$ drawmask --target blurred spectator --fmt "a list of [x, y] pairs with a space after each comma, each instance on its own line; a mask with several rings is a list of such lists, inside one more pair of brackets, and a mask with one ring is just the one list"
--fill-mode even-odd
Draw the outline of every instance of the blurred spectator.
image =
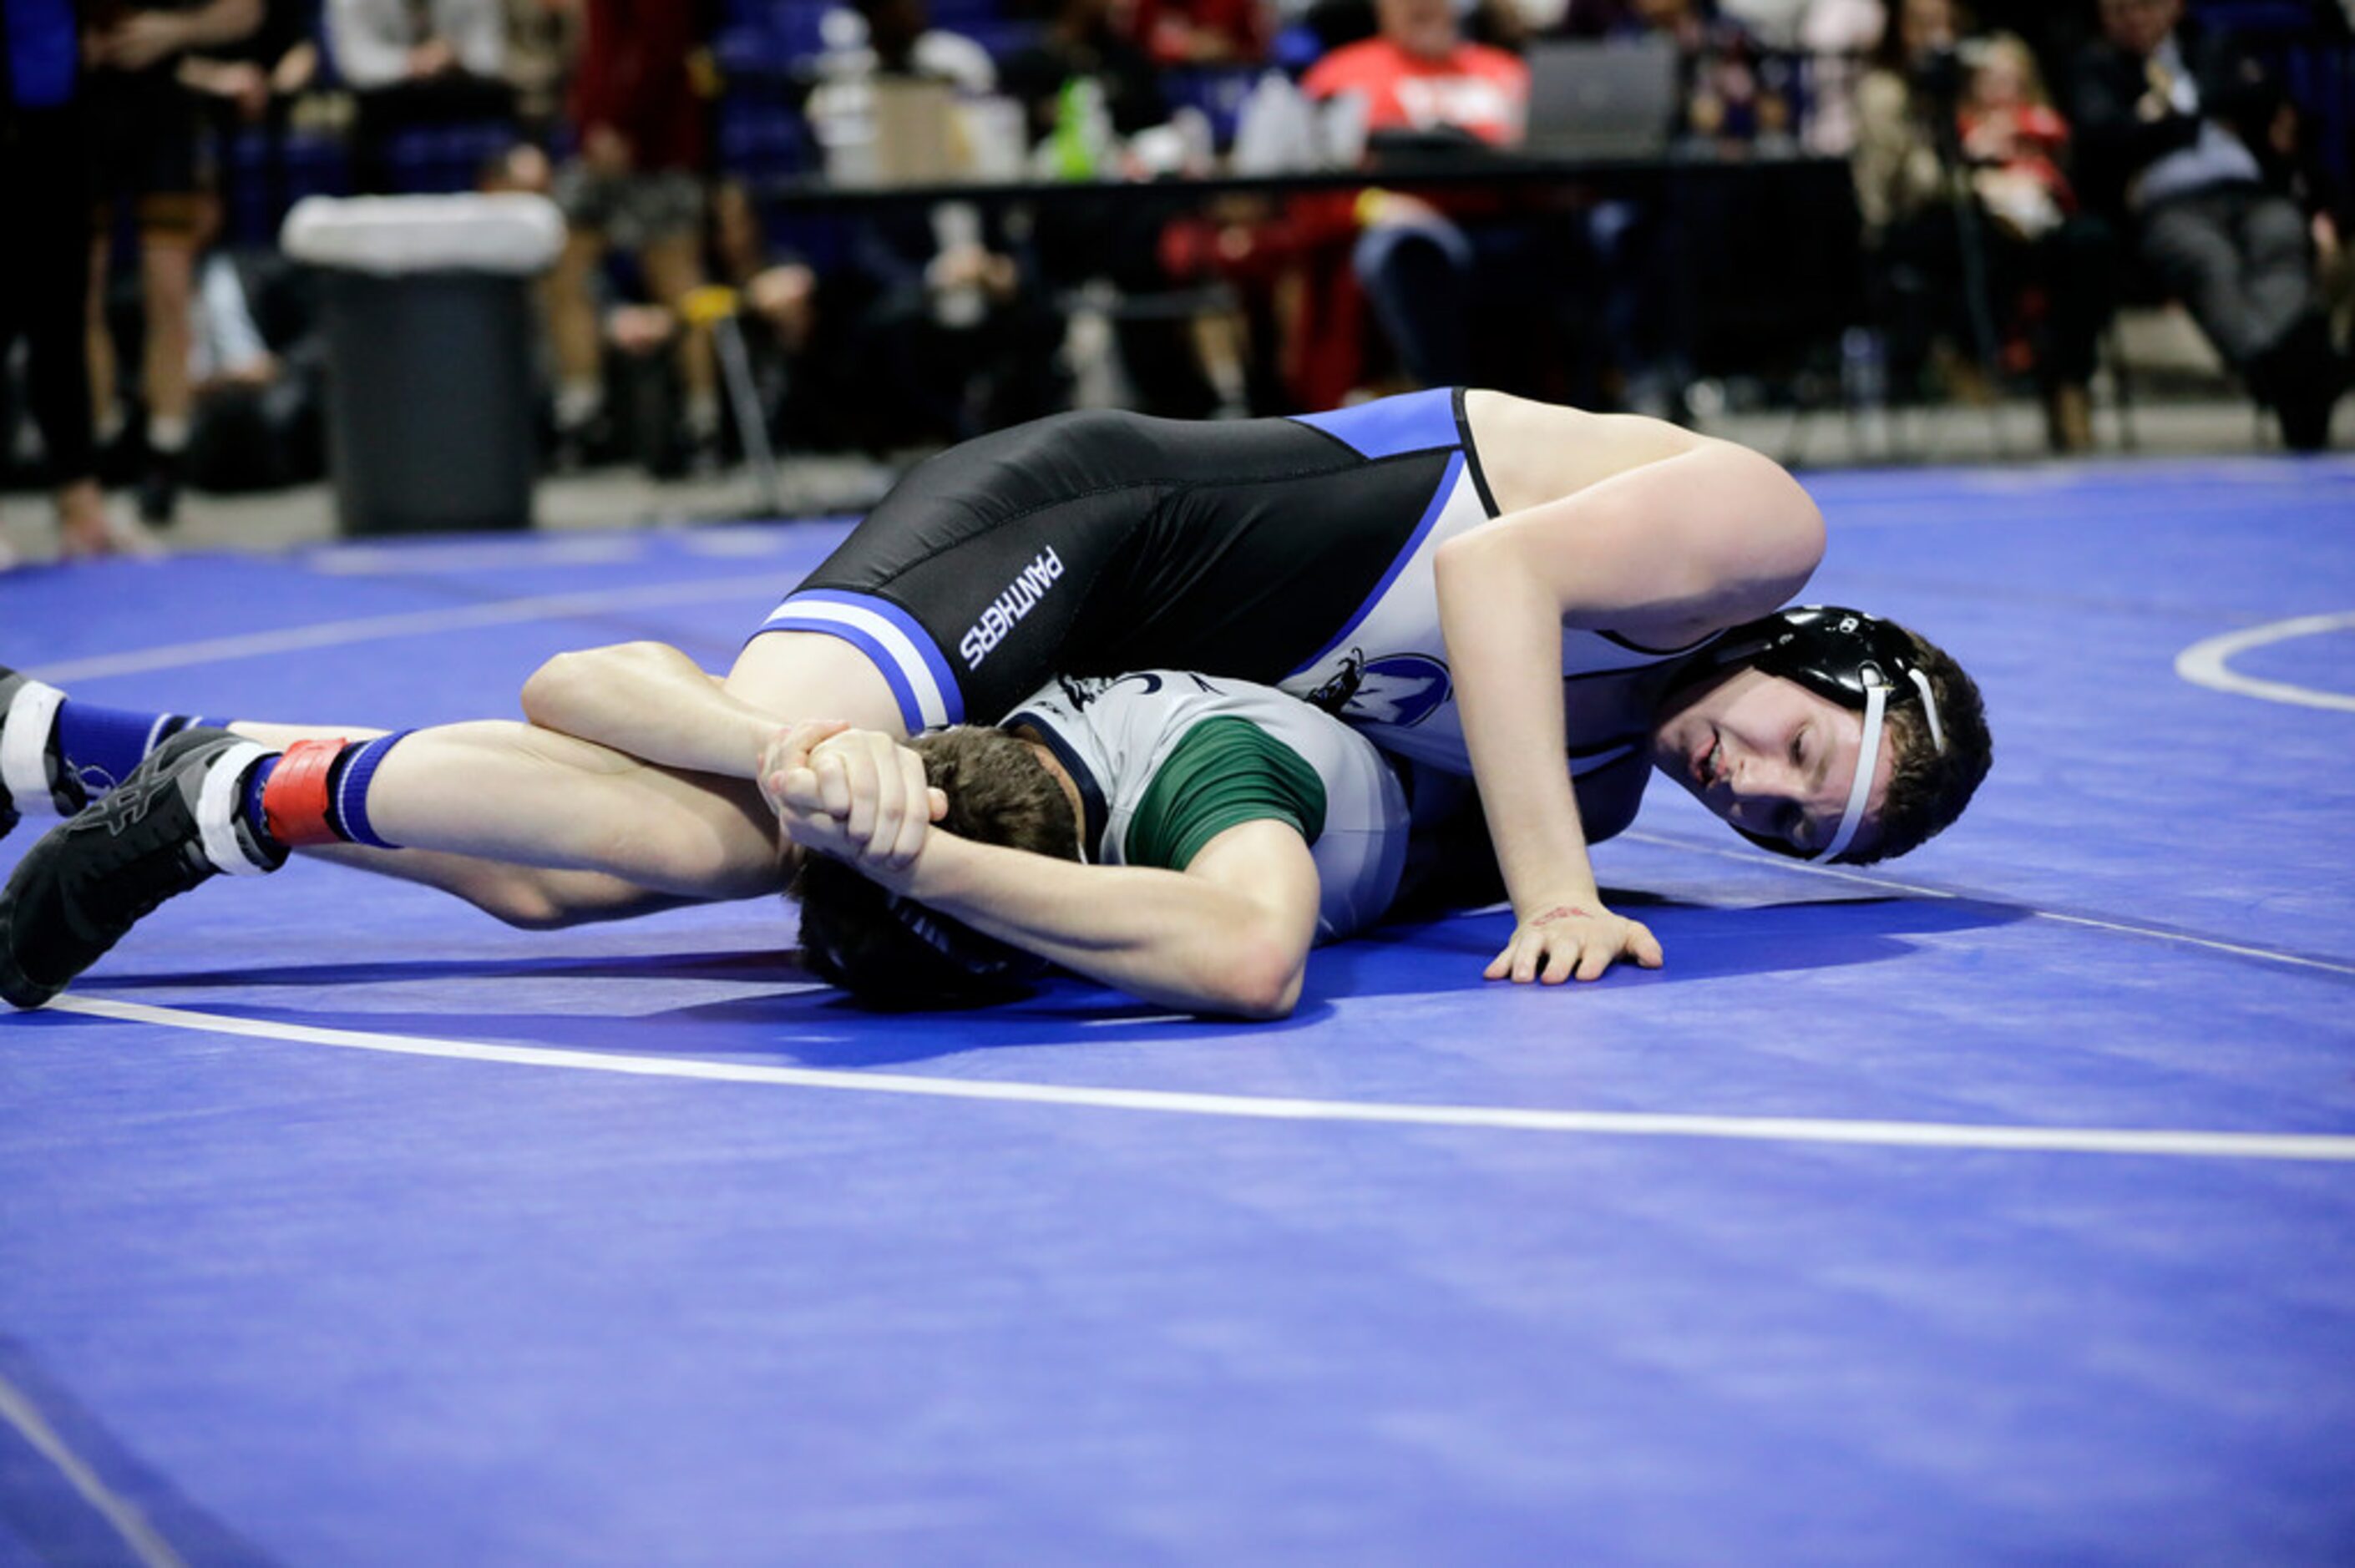
[[1164, 66], [1256, 64], [1266, 58], [1271, 32], [1269, 13], [1265, 0], [1132, 0], [1127, 17], [1127, 33], [1142, 44], [1153, 61]]
[[1503, 147], [1518, 144], [1526, 123], [1528, 69], [1508, 53], [1463, 40], [1451, 0], [1377, 0], [1378, 36], [1335, 50], [1316, 62], [1303, 79], [1303, 90], [1314, 100], [1354, 92], [1365, 100], [1369, 133], [1402, 132], [1428, 135], [1438, 141]]
[[2014, 238], [2032, 242], [2060, 228], [2075, 201], [2062, 167], [2070, 133], [2044, 90], [2035, 58], [2024, 41], [2008, 33], [1988, 37], [1972, 55], [1959, 117], [1963, 150], [1970, 163], [1973, 189], [1993, 222]]
[[1622, 20], [1604, 36], [1663, 36], [1675, 41], [1682, 64], [1683, 83], [1678, 132], [1685, 140], [1729, 147], [1790, 133], [1795, 123], [1787, 82], [1778, 80], [1770, 88], [1761, 72], [1758, 42], [1740, 20], [1721, 12], [1713, 0], [1633, 0]]
[[863, 0], [855, 7], [828, 14], [828, 37], [838, 35], [848, 41], [827, 52], [821, 68], [829, 79], [859, 79], [880, 74], [914, 77], [947, 82], [964, 92], [989, 93], [996, 84], [996, 68], [987, 50], [974, 39], [950, 30], [932, 27], [925, 0]]
[[1114, 132], [1124, 137], [1165, 122], [1169, 114], [1155, 59], [1115, 23], [1116, 0], [1062, 0], [1035, 42], [1009, 56], [1003, 68], [1003, 85], [1023, 105], [1029, 141], [1034, 144], [1054, 134], [1063, 110], [1065, 89], [1076, 79], [1095, 82]]
[[[1378, 36], [1332, 51], [1308, 70], [1301, 88], [1314, 101], [1354, 95], [1363, 101], [1369, 149], [1376, 168], [1390, 153], [1465, 152], [1517, 146], [1526, 128], [1529, 70], [1516, 56], [1462, 38], [1451, 0], [1377, 0]], [[1472, 326], [1476, 294], [1489, 303], [1508, 291], [1504, 279], [1526, 255], [1526, 231], [1517, 225], [1491, 223], [1494, 203], [1484, 199], [1433, 200], [1370, 188], [1355, 204], [1359, 231], [1350, 264], [1408, 380], [1423, 387], [1459, 384], [1471, 378]]]
[[1811, 0], [1721, 0], [1721, 13], [1762, 44], [1774, 48], [1799, 48], [1812, 6]]
[[[1586, 238], [1595, 275], [1593, 318], [1608, 370], [1595, 400], [1656, 417], [1688, 418], [1687, 390], [1693, 377], [1696, 303], [1690, 235], [1727, 231], [1731, 220], [1721, 207], [1725, 188], [1684, 185], [1660, 197], [1599, 200], [1587, 216]], [[1677, 48], [1681, 81], [1676, 131], [1684, 146], [1736, 157], [1756, 141], [1787, 137], [1795, 125], [1788, 71], [1778, 69], [1770, 90], [1755, 41], [1743, 26], [1704, 0], [1633, 0], [1604, 16], [1588, 15], [1587, 24], [1605, 38], [1668, 39]]]
[[1988, 33], [2007, 33], [2022, 40], [2032, 55], [2041, 78], [2049, 83], [2065, 82], [2072, 62], [2094, 33], [2095, 5], [2078, 0], [2069, 4], [2054, 4], [2052, 0], [1971, 0], [1968, 12], [1978, 28]]
[[[225, 231], [235, 231], [239, 217], [274, 224], [291, 202], [284, 158], [294, 102], [310, 89], [317, 77], [319, 0], [266, 0], [263, 24], [245, 38], [184, 57], [177, 70], [180, 83], [199, 97], [211, 135], [213, 166]], [[260, 157], [239, 157], [238, 141], [250, 133], [259, 142]]]
[[[117, 546], [96, 474], [89, 372], [83, 340], [91, 217], [76, 18], [71, 0], [0, 0], [0, 36], [7, 44], [6, 69], [0, 70], [0, 210], [9, 214], [11, 238], [0, 247], [0, 362], [4, 364], [20, 334], [27, 340], [29, 407], [39, 429], [65, 556], [101, 555]], [[11, 565], [0, 542], [0, 568]]]
[[273, 252], [240, 257], [215, 249], [198, 268], [192, 321], [190, 376], [194, 403], [186, 471], [192, 483], [217, 493], [271, 488], [318, 479], [325, 471], [322, 433], [324, 354], [312, 302], [311, 279]]
[[[1079, 108], [1070, 93], [1074, 83], [1092, 83], [1112, 132], [1124, 139], [1167, 122], [1169, 112], [1152, 58], [1114, 24], [1113, 0], [1063, 0], [1036, 43], [1008, 58], [1003, 70], [1006, 88], [1022, 104], [1028, 138], [1034, 144], [1053, 138]], [[1159, 254], [1166, 213], [1111, 196], [1102, 201], [1065, 201], [1049, 206], [1038, 215], [1034, 241], [1041, 272], [1052, 286], [1065, 289], [1101, 276], [1126, 299], [1167, 294], [1174, 285]], [[1199, 364], [1190, 321], [1115, 313], [1112, 328], [1136, 405], [1143, 412], [1198, 418], [1212, 413], [1220, 400]]]
[[327, 0], [326, 37], [336, 70], [353, 93], [350, 157], [356, 194], [384, 194], [399, 186], [392, 157], [394, 139], [415, 128], [485, 121], [512, 122], [515, 115], [515, 91], [504, 77], [508, 26], [504, 0]]
[[[845, 259], [818, 293], [817, 329], [854, 346], [871, 399], [863, 443], [875, 446], [955, 440], [1052, 411], [1065, 401], [1066, 381], [1059, 355], [1065, 324], [1029, 252], [1005, 212], [952, 201], [929, 208], [889, 207], [850, 221]], [[873, 76], [943, 80], [967, 93], [995, 87], [996, 70], [977, 43], [932, 25], [924, 0], [865, 0], [868, 61], [827, 62], [837, 89]]]
[[1810, 56], [1805, 139], [1810, 152], [1841, 157], [1853, 152], [1858, 139], [1854, 100], [1860, 79], [1859, 59], [1883, 35], [1887, 16], [1881, 0], [1811, 0], [1797, 25], [1797, 45]]
[[1859, 137], [1854, 163], [1859, 206], [1870, 240], [1882, 243], [1899, 221], [1947, 197], [1950, 173], [1941, 154], [1938, 124], [1915, 93], [1916, 73], [1935, 69], [1951, 73], [1959, 69], [1953, 54], [1959, 41], [1951, 0], [1898, 0], [1873, 48], [1871, 68], [1858, 87]]
[[712, 196], [711, 254], [719, 281], [736, 291], [764, 413], [772, 433], [806, 450], [859, 445], [847, 412], [856, 397], [857, 365], [835, 350], [838, 320], [828, 319], [826, 333], [820, 333], [820, 277], [805, 257], [772, 247], [751, 196], [743, 185], [732, 180], [719, 185]]
[[[634, 253], [653, 302], [672, 308], [706, 281], [700, 257], [705, 111], [700, 84], [709, 76], [697, 8], [684, 0], [583, 0], [584, 23], [571, 97], [580, 154], [556, 175], [554, 193], [570, 226], [566, 246], [549, 284], [551, 333], [558, 367], [556, 416], [559, 460], [576, 461], [601, 443], [605, 406], [597, 290], [601, 264], [611, 247]], [[679, 336], [678, 364], [686, 395], [681, 431], [691, 452], [708, 460], [717, 440], [719, 420], [716, 372], [707, 330], [691, 326]]]
[[506, 0], [506, 79], [516, 91], [516, 110], [526, 139], [542, 145], [550, 144], [562, 118], [567, 71], [577, 52], [580, 18], [578, 0]]
[[1902, 394], [1918, 390], [1934, 347], [1959, 343], [1973, 352], [1946, 361], [1947, 381], [1991, 396], [1980, 381], [1989, 355], [2001, 369], [2004, 337], [2014, 334], [2038, 378], [2054, 450], [2079, 451], [2091, 444], [2089, 383], [2101, 329], [2113, 302], [2111, 238], [2103, 226], [2074, 217], [2060, 162], [2067, 131], [2048, 107], [2032, 59], [2016, 39], [1964, 45], [1951, 0], [1904, 0], [1891, 16], [1858, 95], [1859, 134], [1853, 165], [1880, 315], [1887, 329], [1892, 380]]
[[206, 174], [200, 167], [197, 99], [178, 79], [183, 56], [234, 42], [251, 33], [263, 20], [262, 0], [211, 0], [187, 8], [125, 5], [101, 10], [101, 25], [84, 37], [91, 143], [100, 217], [91, 261], [90, 372], [100, 441], [112, 442], [129, 430], [103, 301], [115, 224], [127, 214], [138, 235], [144, 325], [144, 366], [139, 381], [146, 418], [133, 450], [143, 453], [138, 510], [148, 523], [166, 524], [174, 514], [189, 427], [188, 324], [197, 232], [208, 217]]
[[2181, 299], [2221, 355], [2276, 412], [2286, 444], [2300, 451], [2327, 446], [2331, 408], [2344, 378], [2316, 289], [2316, 242], [2337, 238], [2326, 217], [2310, 227], [2307, 214], [2270, 180], [2259, 151], [2269, 147], [2283, 98], [2258, 64], [2224, 37], [2184, 19], [2180, 0], [2099, 0], [2103, 37], [2079, 56], [2070, 99], [2082, 148], [2081, 170], [2088, 197], [2119, 217], [2141, 260], [2166, 289]]

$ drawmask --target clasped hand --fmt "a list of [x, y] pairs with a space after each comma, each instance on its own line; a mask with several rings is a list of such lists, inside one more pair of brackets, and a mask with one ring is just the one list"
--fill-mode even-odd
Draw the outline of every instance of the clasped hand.
[[803, 721], [778, 734], [764, 750], [758, 777], [762, 790], [793, 842], [877, 875], [904, 871], [921, 853], [931, 823], [945, 815], [948, 802], [943, 791], [928, 785], [922, 756], [893, 736], [853, 728], [841, 721]]

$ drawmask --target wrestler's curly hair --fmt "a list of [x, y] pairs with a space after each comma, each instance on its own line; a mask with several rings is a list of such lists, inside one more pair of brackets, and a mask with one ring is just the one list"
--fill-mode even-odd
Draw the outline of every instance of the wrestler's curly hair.
[[[806, 859], [790, 894], [801, 903], [801, 946], [804, 966], [868, 1006], [898, 1011], [983, 1005], [1019, 998], [1047, 965], [947, 916], [893, 895], [847, 865], [814, 854]], [[928, 781], [947, 796], [948, 813], [932, 831], [1066, 860], [1079, 860], [1079, 825], [1062, 788], [1027, 744], [1009, 733], [990, 727], [964, 726], [919, 735], [909, 743], [923, 758]]]
[[1907, 853], [1944, 830], [1961, 815], [1991, 766], [1992, 744], [1983, 698], [1977, 685], [1948, 653], [1908, 629], [1900, 628], [1913, 643], [1916, 663], [1930, 681], [1945, 743], [1943, 750], [1932, 744], [1925, 715], [1917, 703], [1899, 703], [1889, 708], [1885, 735], [1893, 755], [1892, 773], [1875, 832], [1860, 853], [1843, 853], [1842, 863], [1866, 864]]

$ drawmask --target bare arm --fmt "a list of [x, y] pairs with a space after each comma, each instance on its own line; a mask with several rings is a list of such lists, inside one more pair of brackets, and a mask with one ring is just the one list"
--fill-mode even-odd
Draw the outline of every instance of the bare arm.
[[1089, 865], [929, 832], [914, 854], [897, 863], [870, 853], [871, 830], [855, 814], [879, 768], [865, 756], [868, 743], [889, 738], [805, 724], [773, 749], [763, 787], [793, 842], [850, 864], [878, 884], [1090, 978], [1154, 1001], [1194, 1011], [1264, 1018], [1284, 1017], [1295, 1003], [1316, 929], [1320, 888], [1306, 841], [1290, 824], [1266, 820], [1240, 823], [1211, 838], [1182, 870]]
[[254, 32], [264, 19], [263, 0], [212, 0], [211, 4], [180, 16], [186, 48], [198, 48], [237, 41]]
[[1208, 842], [1182, 872], [1139, 867], [1092, 866], [931, 833], [898, 892], [1081, 974], [1152, 1001], [1192, 1011], [1270, 1019], [1286, 1016], [1296, 1003], [1316, 927], [1319, 884], [1308, 847], [1296, 831], [1282, 821], [1258, 821], [1231, 827]]
[[1657, 965], [1658, 948], [1644, 929], [1609, 915], [1600, 899], [1568, 770], [1560, 677], [1560, 636], [1563, 626], [1615, 631], [1648, 647], [1675, 647], [1774, 608], [1803, 585], [1822, 552], [1822, 519], [1806, 494], [1772, 461], [1730, 443], [1708, 441], [1449, 541], [1435, 559], [1440, 614], [1474, 771], [1519, 929], [1490, 971], [1492, 978], [1594, 979], [1623, 953]]
[[103, 35], [97, 48], [97, 61], [128, 70], [141, 70], [178, 51], [199, 49], [240, 39], [254, 31], [263, 20], [263, 0], [211, 0], [210, 4], [185, 12], [133, 10]]
[[548, 661], [527, 680], [520, 697], [526, 715], [538, 726], [590, 741], [653, 763], [745, 779], [754, 779], [762, 751], [784, 721], [725, 693], [714, 677], [680, 649], [650, 641], [560, 653]]

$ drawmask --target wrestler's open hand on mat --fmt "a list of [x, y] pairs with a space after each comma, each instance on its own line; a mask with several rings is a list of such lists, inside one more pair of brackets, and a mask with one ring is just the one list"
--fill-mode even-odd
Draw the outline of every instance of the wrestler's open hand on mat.
[[1571, 978], [1589, 981], [1600, 978], [1614, 962], [1627, 957], [1644, 968], [1660, 968], [1664, 959], [1660, 944], [1646, 926], [1608, 912], [1598, 901], [1579, 904], [1561, 903], [1550, 905], [1518, 923], [1510, 941], [1485, 970], [1485, 978], [1558, 984]]
[[873, 731], [854, 729], [840, 721], [805, 721], [774, 737], [763, 756], [760, 776], [762, 791], [794, 842], [871, 872], [905, 870], [922, 850], [929, 825], [947, 812], [946, 795], [927, 784], [922, 758], [894, 737]]

